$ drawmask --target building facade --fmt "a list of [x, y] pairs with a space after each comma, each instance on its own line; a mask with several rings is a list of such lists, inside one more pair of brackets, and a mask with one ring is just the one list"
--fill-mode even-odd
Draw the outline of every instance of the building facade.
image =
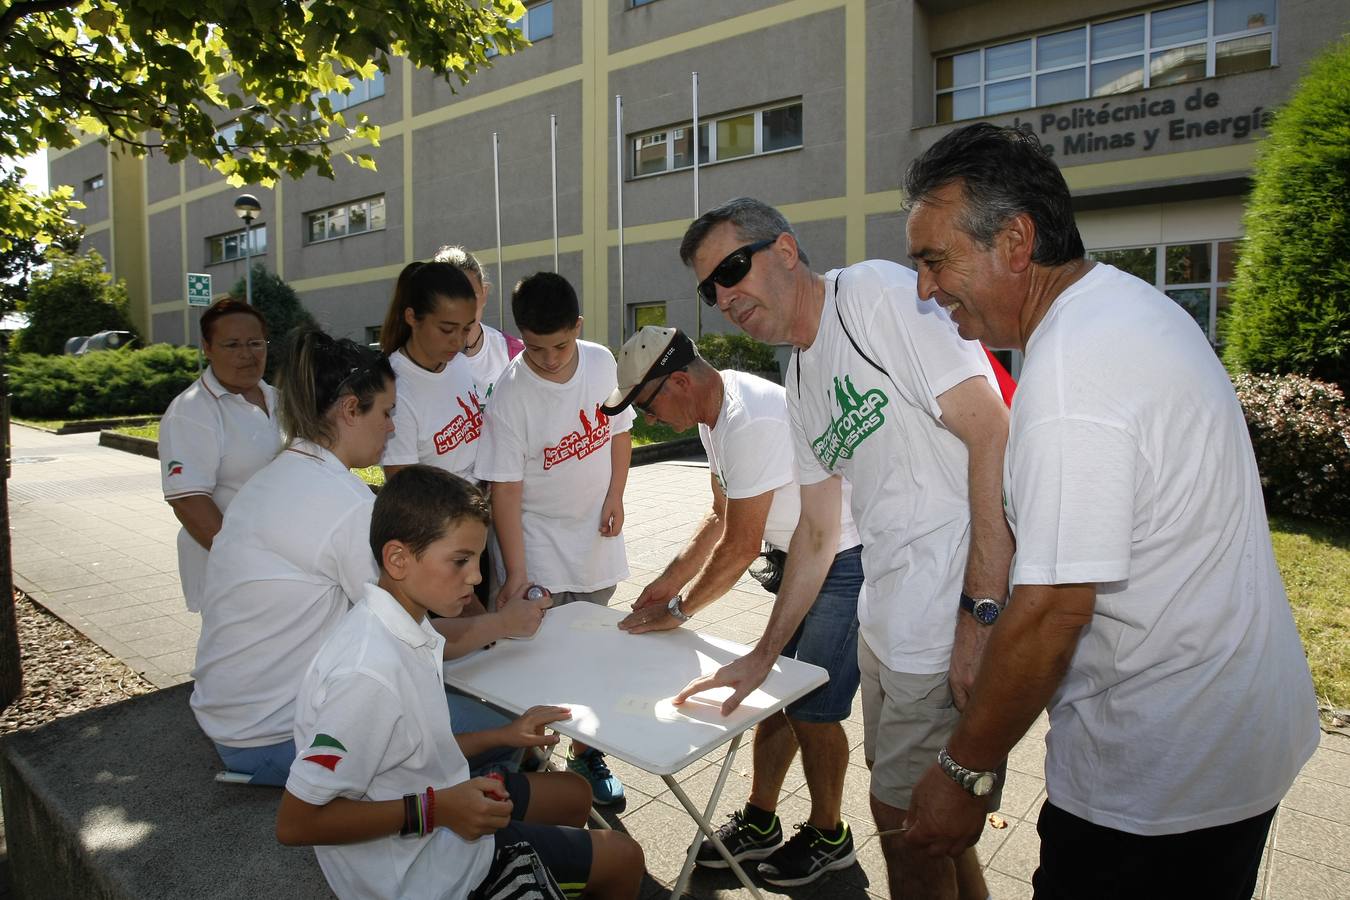
[[[474, 249], [496, 283], [485, 319], [514, 331], [506, 296], [520, 276], [555, 266], [552, 118], [556, 117], [557, 269], [579, 288], [587, 338], [615, 346], [637, 325], [664, 321], [692, 332], [728, 330], [720, 314], [695, 301], [693, 277], [677, 258], [678, 240], [695, 213], [737, 196], [756, 196], [784, 209], [819, 271], [871, 257], [906, 259], [899, 185], [907, 162], [957, 124], [978, 119], [1022, 127], [1038, 136], [1058, 161], [1075, 195], [1080, 228], [1090, 253], [1152, 281], [1188, 309], [1213, 341], [1232, 269], [1258, 140], [1309, 59], [1348, 30], [1350, 10], [1342, 0], [1205, 0], [1148, 4], [1103, 0], [547, 0], [531, 3], [520, 26], [535, 43], [456, 87], [394, 59], [391, 72], [335, 100], [382, 127], [375, 172], [336, 162], [337, 177], [283, 181], [271, 190], [249, 186], [264, 208], [253, 229], [253, 256], [293, 285], [322, 324], [337, 335], [371, 340], [402, 266], [452, 242]], [[48, 156], [51, 183], [74, 185], [88, 240], [129, 285], [137, 323], [152, 340], [196, 344], [196, 312], [185, 307], [185, 273], [211, 272], [217, 294], [243, 278], [245, 244], [232, 204], [239, 192], [201, 164], [134, 159], [89, 142]], [[695, 201], [693, 83], [698, 80], [698, 197]], [[499, 197], [502, 252], [496, 253]]]

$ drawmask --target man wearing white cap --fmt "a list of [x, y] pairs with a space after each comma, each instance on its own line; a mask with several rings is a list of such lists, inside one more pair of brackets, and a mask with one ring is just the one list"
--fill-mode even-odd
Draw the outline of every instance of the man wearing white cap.
[[[618, 386], [601, 410], [614, 416], [630, 405], [680, 432], [696, 425], [710, 464], [713, 507], [689, 542], [640, 596], [620, 627], [633, 633], [676, 628], [726, 593], [768, 544], [769, 570], [779, 572], [800, 512], [800, 495], [785, 391], [781, 386], [744, 372], [718, 371], [700, 357], [690, 339], [677, 329], [646, 326], [629, 339], [619, 353]], [[776, 886], [800, 886], [856, 861], [850, 827], [841, 820], [841, 800], [850, 747], [841, 722], [849, 716], [859, 682], [857, 659], [857, 604], [863, 581], [860, 540], [845, 503], [832, 565], [809, 612], [782, 653], [827, 669], [830, 682], [758, 725], [754, 742], [754, 767], [750, 798], [717, 832], [736, 860], [760, 860], [759, 873]], [[783, 781], [799, 746], [811, 801], [811, 816], [785, 844], [776, 811]], [[696, 861], [714, 869], [728, 866], [707, 840]], [[770, 591], [778, 590], [769, 574], [756, 574]]]

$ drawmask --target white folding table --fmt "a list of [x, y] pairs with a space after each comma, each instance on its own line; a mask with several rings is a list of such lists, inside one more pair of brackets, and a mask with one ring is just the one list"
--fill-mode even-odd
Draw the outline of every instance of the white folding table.
[[[755, 898], [762, 897], [739, 864], [732, 860], [710, 822], [745, 731], [828, 680], [824, 668], [781, 657], [762, 686], [750, 694], [731, 715], [723, 717], [719, 708], [729, 689], [706, 692], [676, 709], [669, 701], [686, 684], [749, 652], [750, 647], [683, 628], [634, 636], [616, 627], [623, 616], [620, 611], [581, 602], [549, 610], [533, 639], [500, 641], [488, 649], [444, 664], [444, 679], [450, 685], [517, 713], [539, 704], [570, 707], [573, 717], [548, 727], [660, 777]], [[704, 811], [697, 809], [673, 776], [730, 740], [730, 746]], [[678, 900], [688, 883], [700, 843], [696, 833], [672, 894]]]

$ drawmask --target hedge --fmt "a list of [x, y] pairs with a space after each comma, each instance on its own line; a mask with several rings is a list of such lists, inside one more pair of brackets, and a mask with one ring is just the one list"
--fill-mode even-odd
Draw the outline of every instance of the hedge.
[[1234, 385], [1243, 408], [1261, 476], [1267, 508], [1271, 511], [1334, 522], [1350, 522], [1350, 411], [1338, 386], [1295, 375], [1237, 375], [1233, 377]]
[[697, 341], [700, 354], [715, 368], [754, 372], [778, 373], [778, 367], [773, 347], [742, 334], [707, 333]]
[[16, 416], [37, 419], [68, 419], [162, 413], [175, 396], [191, 384], [198, 376], [198, 355], [194, 348], [178, 348], [160, 344], [139, 350], [114, 350], [94, 352], [77, 357], [20, 354], [10, 363], [11, 411]]

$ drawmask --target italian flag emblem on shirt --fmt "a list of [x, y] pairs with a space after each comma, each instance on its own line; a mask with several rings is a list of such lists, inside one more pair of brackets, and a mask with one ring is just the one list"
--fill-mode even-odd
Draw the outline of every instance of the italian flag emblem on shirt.
[[302, 756], [305, 760], [319, 765], [331, 771], [335, 771], [336, 766], [344, 759], [348, 749], [335, 738], [329, 735], [320, 733], [316, 735], [312, 743]]
[[183, 463], [177, 460], [171, 460], [168, 464], [168, 476], [174, 476], [182, 474], [183, 470]]

